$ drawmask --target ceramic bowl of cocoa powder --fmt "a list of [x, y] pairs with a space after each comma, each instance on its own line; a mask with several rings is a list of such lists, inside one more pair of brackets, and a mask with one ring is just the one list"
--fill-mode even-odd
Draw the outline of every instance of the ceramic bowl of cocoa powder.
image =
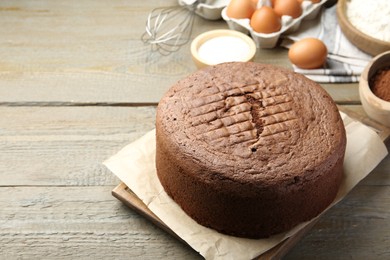
[[390, 51], [387, 51], [376, 56], [366, 67], [361, 75], [359, 83], [359, 94], [363, 108], [369, 117], [382, 124], [390, 128]]

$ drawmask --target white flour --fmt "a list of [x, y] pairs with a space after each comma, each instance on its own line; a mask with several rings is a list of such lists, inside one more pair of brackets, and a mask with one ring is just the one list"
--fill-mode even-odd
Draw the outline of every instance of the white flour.
[[210, 64], [218, 64], [224, 62], [239, 61], [243, 61], [248, 58], [250, 52], [250, 48], [248, 44], [240, 38], [231, 36], [221, 36], [208, 40], [199, 47], [198, 52], [200, 58], [206, 61]]
[[351, 0], [347, 2], [347, 6], [346, 13], [349, 20], [354, 27], [365, 34], [377, 39], [385, 41], [390, 42], [390, 0]]

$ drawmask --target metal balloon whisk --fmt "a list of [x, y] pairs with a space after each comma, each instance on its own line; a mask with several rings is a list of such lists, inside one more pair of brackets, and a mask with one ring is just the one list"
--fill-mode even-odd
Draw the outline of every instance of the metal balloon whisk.
[[197, 0], [182, 0], [183, 4], [173, 7], [155, 8], [148, 16], [146, 24], [146, 30], [140, 39], [146, 44], [150, 44], [153, 51], [157, 51], [164, 55], [168, 55], [173, 52], [177, 51], [190, 40], [194, 21], [196, 4], [197, 4]]

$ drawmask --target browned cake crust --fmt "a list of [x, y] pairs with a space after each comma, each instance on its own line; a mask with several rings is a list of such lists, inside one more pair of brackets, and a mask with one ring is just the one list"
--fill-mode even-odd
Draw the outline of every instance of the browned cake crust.
[[165, 190], [182, 208], [185, 212], [199, 223], [223, 233], [238, 236], [256, 238], [266, 237], [289, 229], [301, 222], [313, 218], [326, 208], [334, 199], [341, 182], [346, 141], [345, 130], [337, 108], [330, 96], [317, 84], [303, 76], [281, 68], [255, 63], [226, 63], [198, 71], [175, 84], [160, 101], [157, 111], [156, 126], [156, 164], [158, 176]]

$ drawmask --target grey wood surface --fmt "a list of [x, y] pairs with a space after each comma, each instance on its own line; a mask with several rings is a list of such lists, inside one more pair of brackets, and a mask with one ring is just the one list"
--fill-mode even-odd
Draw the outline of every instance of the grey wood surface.
[[[102, 162], [127, 144], [136, 139], [154, 127], [156, 105], [161, 96], [172, 83], [196, 70], [186, 45], [178, 52], [162, 58], [140, 42], [147, 16], [153, 7], [174, 5], [177, 1], [94, 1], [90, 0], [78, 1], [18, 0], [20, 1], [0, 1], [0, 251], [0, 259], [200, 259], [199, 255], [112, 197], [111, 190], [119, 183], [118, 179], [103, 166]], [[390, 259], [390, 157], [388, 157], [342, 201], [324, 215], [314, 227], [285, 258], [290, 259]], [[339, 104], [363, 116], [356, 84], [322, 84]], [[289, 67], [285, 49], [259, 50], [254, 61]], [[198, 18], [195, 23], [192, 37], [207, 30], [227, 27], [223, 21], [208, 21]]]

